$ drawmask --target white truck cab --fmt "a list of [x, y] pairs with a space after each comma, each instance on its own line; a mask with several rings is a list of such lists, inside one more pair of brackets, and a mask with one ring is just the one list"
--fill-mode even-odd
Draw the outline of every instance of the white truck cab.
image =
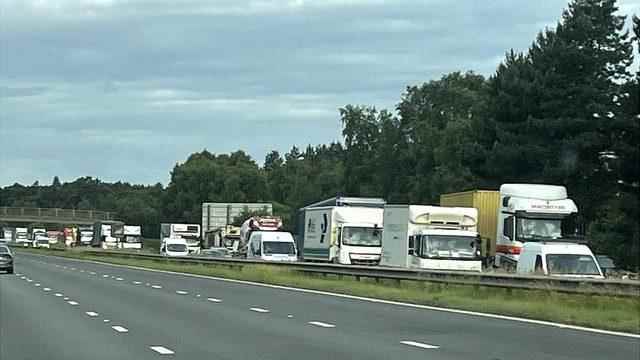
[[189, 252], [187, 240], [183, 238], [163, 238], [160, 249], [160, 254], [170, 257], [175, 257], [188, 256]]
[[51, 242], [49, 237], [44, 235], [37, 235], [35, 239], [33, 240], [32, 245], [33, 248], [50, 248], [50, 242]]
[[581, 244], [566, 242], [559, 242], [555, 243], [547, 242], [528, 242], [523, 245], [516, 271], [518, 274], [539, 275], [544, 275], [560, 277], [587, 278], [604, 279], [603, 273], [594, 255], [588, 246]]
[[562, 186], [535, 184], [505, 184], [500, 187], [500, 205], [497, 213], [498, 218], [496, 240], [496, 266], [512, 269], [516, 267], [524, 244], [529, 241], [552, 241], [564, 238], [563, 229], [563, 222], [572, 215], [578, 212], [576, 204], [568, 198], [566, 188]]
[[293, 236], [289, 232], [277, 231], [253, 231], [250, 235], [249, 242], [247, 248], [247, 259], [258, 259], [266, 261], [283, 261], [292, 262], [297, 261], [297, 252]]

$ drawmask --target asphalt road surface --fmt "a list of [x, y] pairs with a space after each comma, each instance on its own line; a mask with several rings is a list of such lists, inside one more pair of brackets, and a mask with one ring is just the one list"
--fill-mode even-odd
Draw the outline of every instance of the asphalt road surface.
[[184, 359], [302, 359], [306, 360], [323, 359], [425, 359], [522, 360], [526, 359], [627, 360], [640, 358], [640, 339], [505, 320], [458, 314], [245, 284], [138, 270], [59, 258], [17, 253], [15, 275], [0, 274], [0, 360], [35, 359], [52, 360], [147, 359], [169, 358]]

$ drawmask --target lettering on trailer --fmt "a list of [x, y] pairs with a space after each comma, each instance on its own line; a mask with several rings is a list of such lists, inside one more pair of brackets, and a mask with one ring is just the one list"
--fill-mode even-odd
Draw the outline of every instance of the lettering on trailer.
[[321, 225], [321, 230], [322, 232], [320, 240], [320, 243], [323, 243], [327, 232], [328, 226], [328, 217], [326, 213], [324, 213], [323, 216], [323, 221]]
[[536, 209], [551, 209], [560, 210], [564, 210], [567, 208], [563, 205], [559, 205], [545, 204], [533, 204], [532, 203], [531, 208]]
[[314, 218], [310, 217], [307, 226], [307, 232], [311, 233], [315, 233], [316, 231], [316, 223]]

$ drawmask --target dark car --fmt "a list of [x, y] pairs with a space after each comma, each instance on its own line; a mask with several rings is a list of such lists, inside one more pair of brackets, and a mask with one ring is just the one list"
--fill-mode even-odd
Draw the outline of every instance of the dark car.
[[5, 271], [10, 274], [13, 274], [14, 272], [13, 254], [8, 246], [0, 244], [0, 271]]

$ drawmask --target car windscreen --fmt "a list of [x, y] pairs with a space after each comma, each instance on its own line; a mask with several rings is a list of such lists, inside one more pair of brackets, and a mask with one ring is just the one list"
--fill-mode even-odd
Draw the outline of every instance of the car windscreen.
[[0, 246], [0, 254], [10, 254], [10, 252], [8, 248], [9, 247], [4, 246]]
[[381, 246], [382, 238], [382, 229], [378, 228], [356, 227], [344, 227], [342, 237], [342, 242], [344, 245], [361, 246]]
[[548, 254], [546, 257], [549, 274], [576, 275], [600, 275], [598, 268], [592, 256], [586, 255], [564, 254]]
[[282, 254], [291, 255], [291, 256], [295, 255], [295, 248], [293, 243], [287, 242], [283, 242], [263, 241], [262, 246], [263, 244], [263, 251], [264, 255]]
[[465, 258], [471, 258], [475, 256], [475, 238], [470, 236], [433, 235], [426, 235], [422, 237], [422, 249], [421, 253], [424, 257]]
[[129, 243], [138, 243], [140, 242], [140, 238], [136, 236], [125, 236], [124, 238], [124, 242]]
[[168, 244], [167, 247], [168, 251], [173, 252], [183, 252], [187, 251], [187, 246], [184, 244]]

